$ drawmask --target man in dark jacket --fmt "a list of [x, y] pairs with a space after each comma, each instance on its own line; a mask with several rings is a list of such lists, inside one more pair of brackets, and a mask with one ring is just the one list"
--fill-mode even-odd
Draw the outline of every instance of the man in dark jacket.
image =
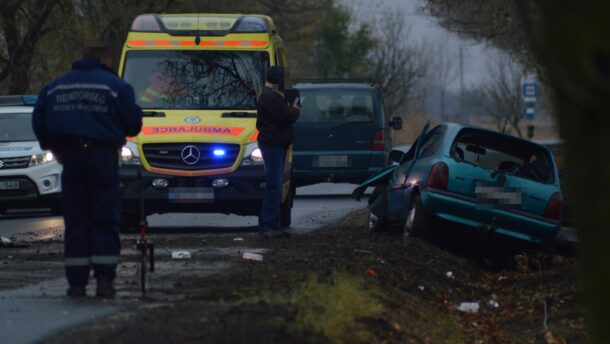
[[119, 151], [125, 143], [125, 137], [138, 135], [142, 125], [142, 111], [135, 103], [134, 90], [103, 63], [110, 65], [112, 53], [107, 47], [99, 45], [86, 48], [84, 58], [75, 62], [71, 71], [46, 85], [40, 93], [33, 114], [33, 128], [42, 148], [51, 150], [63, 167], [62, 179], [63, 205], [65, 227], [64, 246], [66, 276], [69, 284], [68, 296], [85, 296], [91, 266], [97, 280], [97, 297], [113, 297], [115, 293], [113, 284], [120, 251], [119, 226], [121, 208], [118, 172]]
[[300, 116], [300, 111], [297, 98], [290, 107], [286, 101], [282, 92], [284, 88], [284, 68], [275, 66], [269, 69], [266, 76], [266, 84], [258, 100], [257, 107], [257, 114], [258, 144], [263, 156], [266, 180], [266, 187], [263, 199], [259, 221], [259, 234], [265, 236], [289, 236], [289, 234], [280, 228], [279, 211], [281, 202], [283, 177], [286, 152], [293, 141], [294, 134], [292, 126]]

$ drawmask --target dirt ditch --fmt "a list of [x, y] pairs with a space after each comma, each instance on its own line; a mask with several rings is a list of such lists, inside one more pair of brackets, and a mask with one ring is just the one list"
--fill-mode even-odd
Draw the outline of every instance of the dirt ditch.
[[[405, 343], [549, 343], [554, 340], [576, 343], [585, 341], [584, 310], [579, 298], [579, 280], [574, 259], [556, 256], [554, 267], [543, 271], [489, 270], [464, 253], [462, 249], [436, 246], [416, 239], [406, 241], [392, 233], [372, 234], [365, 231], [365, 211], [358, 211], [343, 221], [324, 230], [287, 239], [264, 240], [251, 233], [197, 237], [187, 235], [156, 237], [157, 251], [166, 253], [178, 247], [192, 253], [191, 259], [177, 263], [164, 254], [159, 257], [162, 277], [152, 277], [151, 297], [134, 303], [132, 298], [123, 312], [72, 329], [44, 342], [131, 343], [136, 342], [279, 343], [374, 342]], [[126, 249], [118, 279], [119, 296], [138, 293], [134, 275], [136, 251]], [[460, 312], [457, 307], [464, 302], [477, 303], [477, 313]], [[263, 261], [243, 260], [243, 252], [256, 252], [263, 256]], [[35, 259], [31, 255], [12, 252], [12, 258]], [[124, 239], [124, 248], [133, 246], [133, 237]], [[223, 268], [206, 273], [215, 263]]]

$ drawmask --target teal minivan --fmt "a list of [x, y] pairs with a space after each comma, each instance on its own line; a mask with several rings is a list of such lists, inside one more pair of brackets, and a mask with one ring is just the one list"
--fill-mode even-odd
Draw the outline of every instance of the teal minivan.
[[382, 95], [378, 87], [366, 82], [344, 81], [297, 81], [292, 85], [299, 90], [302, 113], [298, 121], [294, 126], [295, 136], [293, 150], [293, 175], [296, 187], [324, 182], [359, 183], [369, 176], [379, 171], [388, 165], [388, 154], [392, 147], [390, 129], [400, 130], [402, 126], [402, 119], [396, 116], [390, 121], [386, 117]]

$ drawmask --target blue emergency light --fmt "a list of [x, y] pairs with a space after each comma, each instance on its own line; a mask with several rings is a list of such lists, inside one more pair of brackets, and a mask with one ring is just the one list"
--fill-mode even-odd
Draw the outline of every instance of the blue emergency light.
[[226, 156], [226, 151], [223, 149], [214, 149], [213, 151], [213, 155], [216, 157], [222, 157]]

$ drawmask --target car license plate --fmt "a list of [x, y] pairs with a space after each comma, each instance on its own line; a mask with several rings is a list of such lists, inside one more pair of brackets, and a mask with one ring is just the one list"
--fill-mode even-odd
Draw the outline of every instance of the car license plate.
[[349, 167], [349, 159], [347, 155], [324, 155], [318, 157], [318, 162], [317, 167]]
[[477, 185], [475, 188], [475, 197], [480, 204], [490, 205], [500, 207], [511, 207], [520, 206], [522, 203], [523, 194], [516, 188], [493, 186], [489, 186]]
[[168, 198], [170, 202], [177, 203], [214, 203], [214, 188], [188, 187], [175, 187], [168, 190]]
[[20, 188], [20, 184], [19, 181], [0, 181], [0, 190], [16, 190]]

